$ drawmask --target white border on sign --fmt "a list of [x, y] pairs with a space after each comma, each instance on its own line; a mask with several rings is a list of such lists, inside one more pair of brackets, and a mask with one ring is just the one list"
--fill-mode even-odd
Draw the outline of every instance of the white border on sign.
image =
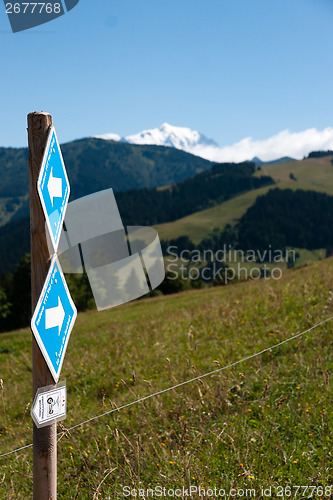
[[[67, 415], [67, 395], [66, 380], [61, 382], [54, 385], [50, 385], [38, 388], [34, 398], [33, 404], [30, 413], [32, 418], [37, 428], [45, 427], [57, 422], [61, 421], [65, 419]], [[65, 389], [65, 407], [64, 414], [49, 420], [43, 423], [39, 423], [33, 411], [34, 407], [38, 400], [38, 395], [49, 392], [52, 394], [52, 392], [56, 392], [63, 388]]]
[[[76, 320], [77, 314], [77, 310], [71, 296], [57, 256], [55, 253], [52, 258], [49, 270], [46, 278], [44, 284], [43, 288], [33, 314], [31, 321], [31, 329], [39, 347], [50, 371], [56, 383], [58, 382], [60, 375], [62, 366], [66, 352], [69, 339], [72, 330]], [[74, 312], [73, 317], [71, 321], [66, 339], [63, 350], [63, 354], [60, 361], [57, 373], [53, 366], [52, 362], [39, 334], [38, 330], [35, 325], [35, 321], [44, 299], [47, 288], [55, 263], [57, 264], [61, 278], [68, 296], [69, 301], [72, 307]]]
[[51, 141], [53, 133], [55, 134], [55, 138], [64, 172], [65, 179], [68, 186], [68, 194], [67, 198], [62, 215], [61, 226], [64, 221], [70, 194], [70, 186], [65, 165], [62, 154], [60, 146], [56, 132], [54, 124], [52, 122], [49, 132], [43, 156], [42, 162], [38, 179], [37, 184], [37, 188], [46, 221], [47, 226], [49, 234], [52, 244], [53, 248], [53, 252], [56, 253], [59, 245], [62, 229], [62, 227], [59, 231], [57, 242], [54, 238], [53, 233], [47, 212], [40, 185], [43, 175], [46, 164], [50, 146]]

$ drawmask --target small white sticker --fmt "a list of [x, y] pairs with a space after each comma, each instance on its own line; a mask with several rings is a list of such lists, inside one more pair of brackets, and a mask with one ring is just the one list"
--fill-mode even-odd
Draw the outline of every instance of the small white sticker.
[[31, 415], [34, 422], [38, 428], [47, 426], [66, 418], [67, 395], [66, 390], [66, 381], [57, 384], [39, 388], [36, 393], [33, 405], [31, 411]]

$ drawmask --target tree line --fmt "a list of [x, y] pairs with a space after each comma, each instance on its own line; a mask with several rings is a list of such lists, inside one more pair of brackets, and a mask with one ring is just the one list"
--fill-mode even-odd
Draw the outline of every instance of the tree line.
[[228, 163], [216, 164], [208, 171], [200, 173], [193, 177], [173, 185], [161, 188], [134, 190], [116, 193], [116, 199], [124, 225], [152, 225], [176, 220], [185, 216], [221, 203], [241, 193], [275, 183], [270, 176], [253, 177], [256, 167], [254, 162], [244, 162], [239, 164]]
[[269, 244], [275, 249], [284, 249], [286, 246], [304, 248], [311, 250], [322, 248], [331, 249], [333, 245], [333, 196], [318, 192], [286, 189], [282, 190], [276, 188], [271, 190], [266, 194], [258, 197], [256, 201], [247, 211], [236, 226], [238, 247], [243, 249], [250, 248], [267, 248]]

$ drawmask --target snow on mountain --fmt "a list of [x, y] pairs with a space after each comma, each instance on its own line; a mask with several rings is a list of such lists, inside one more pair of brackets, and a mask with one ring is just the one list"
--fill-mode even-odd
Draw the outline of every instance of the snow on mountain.
[[116, 134], [104, 134], [95, 137], [107, 140], [112, 140], [141, 145], [153, 145], [173, 147], [188, 152], [193, 153], [193, 151], [197, 146], [204, 147], [210, 146], [213, 147], [218, 147], [215, 141], [207, 138], [195, 130], [189, 128], [173, 126], [166, 123], [164, 123], [158, 128], [145, 130], [137, 134], [129, 135], [123, 138]]
[[198, 145], [207, 146], [213, 146], [217, 147], [217, 144], [212, 140], [207, 138], [195, 130], [184, 127], [177, 127], [164, 123], [158, 128], [145, 130], [137, 134], [131, 135], [125, 138], [127, 142], [134, 144], [145, 144], [175, 147], [175, 148], [190, 152]]
[[262, 161], [267, 162], [288, 156], [297, 159], [301, 159], [313, 151], [324, 150], [333, 150], [333, 127], [328, 127], [321, 131], [314, 128], [298, 132], [282, 131], [266, 139], [259, 140], [247, 137], [233, 144], [221, 147], [214, 141], [205, 137], [197, 131], [184, 127], [178, 127], [164, 123], [158, 128], [147, 130], [122, 138], [116, 134], [105, 134], [94, 137], [105, 139], [143, 145], [143, 144], [173, 147], [214, 162], [242, 162], [256, 157]]

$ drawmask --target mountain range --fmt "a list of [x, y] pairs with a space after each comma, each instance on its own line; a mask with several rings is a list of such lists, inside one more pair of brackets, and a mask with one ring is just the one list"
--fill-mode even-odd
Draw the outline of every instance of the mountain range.
[[324, 151], [333, 149], [333, 128], [328, 127], [321, 131], [313, 128], [298, 132], [293, 132], [285, 130], [265, 139], [254, 139], [250, 137], [246, 137], [233, 144], [221, 146], [214, 141], [196, 130], [185, 127], [174, 126], [164, 122], [159, 128], [146, 129], [141, 132], [123, 137], [114, 133], [109, 133], [96, 136], [97, 138], [125, 143], [143, 145], [154, 145], [172, 147], [195, 155], [213, 162], [242, 162], [257, 159], [256, 164], [266, 163], [278, 160], [282, 157], [289, 159], [303, 159], [312, 151], [324, 150]]

